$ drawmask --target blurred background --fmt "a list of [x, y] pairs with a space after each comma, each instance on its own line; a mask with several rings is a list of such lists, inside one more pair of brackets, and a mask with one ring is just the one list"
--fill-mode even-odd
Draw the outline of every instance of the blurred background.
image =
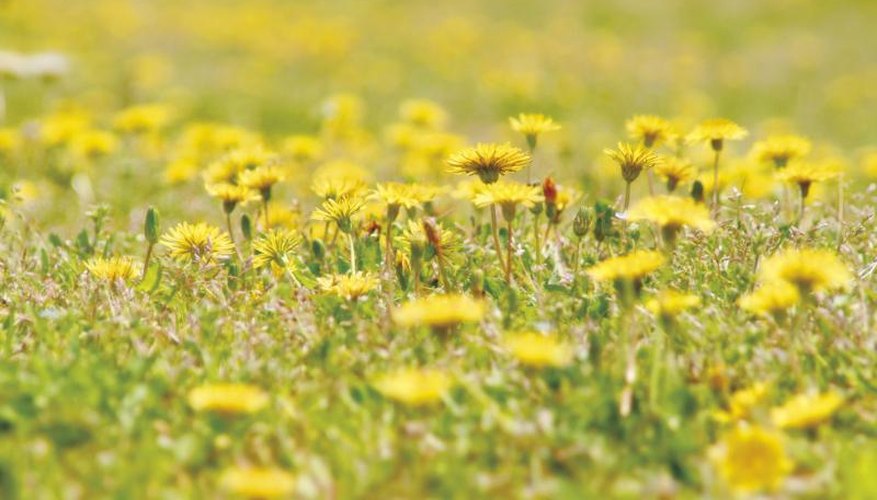
[[328, 95], [346, 91], [364, 98], [366, 122], [383, 124], [393, 116], [402, 98], [427, 97], [447, 107], [455, 130], [477, 138], [492, 138], [509, 114], [531, 110], [545, 112], [570, 125], [580, 140], [604, 146], [623, 131], [623, 120], [635, 113], [648, 112], [691, 121], [714, 115], [726, 116], [752, 127], [776, 119], [792, 121], [798, 131], [850, 147], [875, 142], [877, 128], [871, 126], [877, 102], [876, 2], [872, 0], [712, 0], [613, 1], [427, 0], [329, 0], [317, 2], [267, 0], [0, 0], [0, 48], [25, 53], [57, 51], [70, 59], [69, 76], [38, 88], [28, 82], [5, 82], [9, 121], [14, 122], [39, 112], [45, 101], [72, 98], [93, 110], [115, 110], [140, 101], [172, 102], [181, 117], [231, 122], [272, 133], [310, 132], [316, 130], [320, 105]]

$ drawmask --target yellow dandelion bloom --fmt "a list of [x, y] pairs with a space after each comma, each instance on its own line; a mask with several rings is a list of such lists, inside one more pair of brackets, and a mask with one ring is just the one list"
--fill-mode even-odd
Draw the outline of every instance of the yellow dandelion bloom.
[[399, 254], [404, 255], [410, 258], [415, 251], [427, 250], [423, 253], [423, 259], [428, 260], [434, 257], [445, 263], [459, 254], [462, 248], [462, 239], [454, 230], [444, 227], [439, 221], [431, 222], [408, 220], [402, 232], [394, 239], [396, 247], [400, 249]]
[[831, 163], [815, 163], [795, 162], [777, 172], [777, 177], [784, 181], [795, 184], [799, 187], [802, 197], [807, 198], [812, 184], [832, 179], [840, 175], [840, 171], [837, 166]]
[[133, 106], [121, 111], [114, 119], [114, 125], [117, 130], [127, 133], [140, 134], [144, 133], [155, 132], [163, 128], [170, 122], [171, 116], [171, 111], [169, 107], [159, 104], [146, 104]]
[[296, 484], [294, 476], [286, 471], [277, 468], [249, 467], [225, 469], [220, 478], [220, 485], [223, 490], [231, 494], [247, 498], [256, 498], [263, 499], [270, 498], [287, 497], [295, 492]]
[[667, 190], [670, 192], [674, 191], [678, 185], [692, 181], [697, 177], [697, 171], [693, 164], [689, 160], [675, 157], [664, 157], [654, 168], [655, 174], [666, 181]]
[[253, 255], [252, 259], [253, 267], [257, 269], [268, 265], [273, 264], [284, 270], [288, 264], [290, 256], [301, 245], [301, 238], [296, 234], [291, 231], [283, 229], [274, 229], [262, 234], [253, 241]]
[[516, 117], [510, 117], [509, 122], [513, 130], [524, 135], [531, 149], [535, 148], [539, 137], [543, 133], [560, 130], [560, 125], [556, 124], [553, 119], [542, 114], [536, 113], [521, 113]]
[[449, 391], [453, 384], [452, 379], [446, 374], [440, 371], [425, 369], [404, 369], [385, 374], [377, 378], [373, 386], [386, 397], [410, 406], [424, 406], [438, 402]]
[[392, 319], [399, 327], [427, 326], [440, 329], [453, 327], [463, 323], [477, 323], [484, 317], [487, 311], [484, 302], [464, 295], [450, 294], [448, 295], [435, 295], [407, 302], [392, 310]]
[[228, 213], [232, 212], [237, 206], [259, 199], [258, 193], [257, 193], [249, 187], [222, 182], [221, 183], [205, 185], [205, 188], [212, 197], [216, 198], [222, 202], [224, 211]]
[[719, 411], [714, 415], [717, 420], [724, 423], [732, 423], [747, 419], [751, 416], [753, 411], [764, 402], [769, 392], [769, 388], [767, 384], [761, 383], [756, 383], [750, 387], [735, 391], [730, 397], [727, 411]]
[[691, 294], [687, 294], [674, 290], [665, 290], [655, 297], [646, 302], [646, 308], [659, 317], [665, 320], [671, 320], [686, 310], [698, 307], [701, 303], [700, 297]]
[[786, 476], [794, 466], [787, 457], [781, 435], [763, 428], [739, 425], [725, 435], [720, 444], [713, 452], [713, 459], [721, 475], [733, 489], [743, 492], [773, 491], [780, 487]]
[[815, 427], [830, 419], [843, 402], [843, 397], [836, 393], [831, 392], [823, 394], [799, 394], [781, 406], [771, 409], [771, 418], [775, 426], [782, 428], [793, 428], [798, 429]]
[[637, 179], [642, 171], [655, 167], [660, 163], [660, 158], [650, 150], [640, 145], [633, 146], [625, 143], [619, 143], [615, 150], [605, 148], [604, 153], [617, 163], [621, 169], [621, 173], [623, 178], [627, 183], [631, 183]]
[[118, 141], [115, 136], [108, 132], [99, 130], [85, 130], [73, 136], [70, 141], [70, 148], [73, 153], [84, 158], [94, 159], [111, 153], [116, 150]]
[[492, 205], [497, 205], [501, 207], [504, 218], [508, 221], [514, 220], [517, 205], [522, 205], [526, 207], [531, 207], [543, 200], [542, 188], [538, 185], [534, 186], [526, 184], [514, 182], [496, 182], [498, 183], [489, 184], [474, 198], [473, 202], [475, 206], [481, 208]]
[[653, 115], [636, 115], [627, 121], [625, 125], [630, 138], [638, 140], [645, 148], [653, 148], [676, 135], [675, 127], [666, 119]]
[[282, 146], [282, 150], [292, 158], [295, 162], [302, 163], [318, 160], [324, 155], [324, 146], [321, 140], [315, 136], [305, 135], [294, 135], [284, 139]]
[[285, 180], [286, 175], [283, 169], [275, 165], [266, 165], [250, 170], [245, 170], [239, 174], [239, 180], [241, 185], [248, 187], [259, 192], [264, 200], [270, 199], [270, 191], [273, 186], [279, 182]]
[[795, 135], [776, 135], [757, 142], [753, 145], [752, 154], [758, 161], [771, 163], [778, 168], [782, 168], [788, 165], [790, 161], [801, 158], [807, 155], [811, 149], [811, 142], [805, 138]]
[[260, 388], [249, 384], [229, 383], [218, 383], [199, 386], [191, 390], [188, 395], [188, 404], [197, 412], [212, 412], [225, 415], [246, 414], [252, 414], [264, 408], [269, 402], [268, 395]]
[[642, 279], [662, 266], [666, 259], [660, 252], [639, 250], [623, 256], [609, 258], [588, 269], [588, 275], [596, 281], [636, 281]]
[[0, 155], [9, 155], [18, 150], [21, 144], [21, 136], [17, 129], [9, 127], [0, 127]]
[[503, 175], [521, 170], [530, 163], [531, 159], [528, 154], [509, 144], [487, 144], [481, 143], [473, 147], [462, 150], [452, 155], [447, 159], [448, 171], [451, 173], [471, 175], [476, 175], [486, 184], [494, 183]]
[[344, 197], [336, 199], [328, 198], [312, 213], [312, 219], [318, 221], [328, 221], [336, 223], [342, 231], [348, 233], [352, 231], [352, 218], [364, 208], [365, 204], [365, 200], [355, 197]]
[[468, 200], [474, 203], [474, 199], [485, 190], [488, 185], [484, 183], [479, 179], [466, 179], [457, 183], [455, 188], [451, 192], [451, 196], [458, 199]]
[[827, 291], [844, 287], [853, 279], [852, 275], [847, 267], [834, 252], [829, 250], [813, 249], [788, 249], [768, 258], [763, 262], [759, 274], [759, 278], [762, 282], [785, 281], [797, 287], [802, 296], [815, 292]]
[[770, 315], [775, 317], [779, 317], [800, 301], [800, 294], [798, 290], [795, 286], [784, 281], [771, 281], [761, 285], [752, 292], [741, 297], [738, 301], [739, 306], [743, 309], [757, 315]]
[[442, 127], [445, 123], [447, 119], [447, 114], [441, 106], [432, 101], [424, 99], [411, 99], [403, 102], [400, 107], [399, 112], [399, 116], [405, 123], [419, 127], [430, 129], [437, 129]]
[[394, 208], [398, 210], [400, 207], [409, 208], [415, 207], [419, 205], [419, 201], [415, 195], [413, 185], [396, 182], [378, 183], [375, 189], [371, 194], [372, 198], [379, 201], [392, 209]]
[[109, 258], [95, 257], [86, 262], [85, 266], [89, 274], [100, 280], [111, 282], [129, 282], [135, 279], [139, 274], [139, 266], [132, 257], [122, 256], [115, 256]]
[[666, 195], [660, 195], [643, 199], [630, 209], [628, 216], [630, 220], [645, 220], [655, 223], [663, 229], [665, 233], [670, 232], [674, 233], [682, 227], [687, 226], [709, 233], [716, 225], [711, 218], [708, 210], [702, 205], [697, 203], [689, 197], [677, 197]]
[[561, 367], [569, 365], [573, 358], [573, 352], [571, 347], [553, 337], [533, 332], [510, 335], [504, 342], [511, 353], [522, 365], [539, 368], [550, 367]]
[[334, 274], [317, 278], [318, 285], [321, 291], [325, 293], [335, 295], [349, 301], [355, 301], [378, 287], [379, 283], [379, 279], [375, 276], [369, 273], [358, 272], [355, 274]]
[[180, 261], [190, 261], [210, 263], [220, 260], [229, 258], [235, 251], [235, 247], [228, 234], [213, 226], [204, 223], [190, 224], [183, 221], [161, 237], [160, 243], [168, 249], [171, 257]]
[[[861, 168], [865, 175], [871, 178], [877, 178], [877, 151], [873, 151], [864, 156], [861, 163]], [[2, 151], [2, 138], [0, 138], [0, 151]], [[2, 130], [0, 130], [0, 137], [2, 137]]]
[[734, 122], [730, 120], [722, 118], [717, 118], [701, 122], [688, 136], [688, 140], [695, 142], [705, 142], [709, 144], [713, 150], [718, 151], [722, 150], [724, 142], [730, 140], [739, 140], [744, 138], [748, 135], [748, 131]]

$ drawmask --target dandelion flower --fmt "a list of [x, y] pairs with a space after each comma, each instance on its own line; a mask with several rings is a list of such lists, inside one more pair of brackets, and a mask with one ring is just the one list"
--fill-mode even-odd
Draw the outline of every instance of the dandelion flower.
[[843, 397], [836, 393], [831, 392], [823, 394], [799, 394], [781, 406], [771, 410], [771, 418], [775, 426], [782, 428], [792, 428], [799, 429], [815, 427], [829, 419], [843, 403]]
[[693, 164], [688, 160], [675, 157], [664, 157], [654, 168], [654, 173], [665, 180], [668, 192], [673, 192], [679, 184], [685, 183], [694, 180], [697, 176], [697, 171]]
[[133, 258], [125, 256], [121, 257], [115, 256], [110, 258], [94, 257], [85, 263], [86, 268], [91, 275], [98, 279], [114, 283], [119, 281], [124, 282], [129, 282], [136, 278], [139, 274], [139, 269]]
[[108, 132], [99, 130], [85, 130], [73, 136], [70, 142], [70, 147], [73, 152], [81, 157], [91, 159], [95, 159], [109, 154], [116, 150], [118, 141], [114, 135]]
[[452, 379], [446, 374], [440, 371], [424, 369], [404, 369], [382, 375], [374, 383], [375, 388], [384, 396], [410, 406], [424, 406], [438, 402], [449, 390], [453, 384]]
[[615, 150], [607, 149], [603, 152], [616, 162], [620, 166], [623, 179], [629, 184], [636, 180], [642, 171], [655, 167], [660, 163], [659, 157], [648, 149], [639, 145], [633, 146], [620, 142]]
[[674, 290], [665, 290], [656, 297], [646, 302], [646, 308], [666, 322], [672, 321], [677, 316], [685, 311], [696, 307], [701, 304], [701, 299], [697, 295], [687, 294]]
[[301, 238], [296, 234], [291, 231], [282, 229], [280, 230], [273, 229], [261, 235], [253, 241], [253, 257], [252, 259], [253, 267], [257, 269], [268, 265], [273, 264], [282, 269], [287, 267], [291, 254], [301, 245]]
[[840, 171], [836, 166], [828, 163], [815, 163], [795, 162], [777, 172], [777, 177], [781, 180], [795, 184], [799, 187], [802, 200], [808, 197], [812, 184], [832, 179], [840, 175]]
[[159, 104], [146, 104], [129, 107], [123, 110], [114, 118], [114, 125], [117, 130], [128, 133], [139, 134], [154, 132], [158, 131], [169, 123], [171, 116], [170, 110], [167, 106]]
[[365, 200], [355, 197], [344, 197], [336, 199], [328, 198], [312, 213], [312, 219], [318, 221], [328, 221], [336, 223], [339, 228], [342, 232], [349, 233], [353, 230], [352, 223], [353, 216], [360, 212], [365, 205]]
[[531, 159], [529, 155], [519, 149], [508, 144], [478, 144], [474, 147], [468, 148], [451, 155], [447, 162], [450, 173], [477, 175], [486, 184], [494, 183], [503, 175], [521, 170], [530, 163]]
[[161, 238], [161, 244], [169, 249], [170, 257], [180, 261], [190, 261], [210, 263], [228, 258], [235, 250], [234, 245], [228, 234], [213, 226], [203, 223], [191, 224], [184, 221], [173, 228]]
[[623, 256], [609, 258], [593, 266], [587, 270], [588, 275], [595, 281], [612, 283], [614, 287], [625, 304], [629, 304], [629, 292], [636, 296], [640, 293], [643, 279], [663, 265], [666, 259], [660, 252], [639, 250]]
[[268, 395], [260, 388], [249, 384], [229, 383], [220, 383], [216, 384], [208, 384], [196, 387], [189, 392], [188, 399], [189, 405], [197, 412], [212, 412], [225, 415], [238, 415], [255, 413], [265, 407], [269, 401]]
[[733, 489], [743, 492], [771, 491], [778, 488], [792, 468], [792, 464], [787, 457], [781, 434], [758, 427], [739, 425], [725, 435], [720, 444], [713, 452], [713, 459], [721, 475]]
[[296, 485], [294, 476], [284, 470], [276, 468], [252, 467], [238, 467], [226, 469], [222, 474], [219, 481], [222, 489], [230, 494], [248, 498], [270, 498], [287, 497], [294, 492]]
[[447, 119], [447, 114], [443, 108], [435, 102], [424, 99], [411, 99], [403, 102], [400, 107], [399, 112], [400, 118], [406, 123], [418, 127], [429, 129], [437, 129], [442, 127], [445, 123]]
[[464, 295], [450, 294], [448, 295], [435, 295], [408, 302], [392, 310], [392, 317], [394, 322], [401, 327], [426, 326], [437, 329], [448, 329], [463, 323], [477, 323], [486, 315], [486, 307], [483, 302]]
[[797, 287], [801, 295], [805, 296], [812, 292], [828, 291], [845, 287], [852, 279], [852, 275], [846, 266], [834, 252], [828, 250], [814, 249], [788, 249], [766, 259], [761, 266], [759, 278], [762, 282], [785, 281]]
[[320, 159], [323, 155], [324, 151], [324, 147], [319, 138], [308, 135], [294, 135], [284, 139], [282, 148], [293, 160], [299, 163], [303, 163]]
[[704, 232], [711, 232], [715, 225], [706, 208], [688, 197], [677, 197], [666, 195], [662, 195], [641, 199], [630, 211], [628, 216], [629, 220], [645, 220], [657, 224], [661, 229], [666, 242], [672, 246], [680, 229], [684, 226], [688, 226]]
[[757, 383], [749, 387], [734, 392], [729, 399], [728, 410], [716, 412], [715, 417], [719, 422], [728, 423], [733, 423], [750, 418], [755, 408], [762, 404], [769, 392], [769, 387], [763, 383]]
[[725, 141], [743, 139], [748, 135], [748, 131], [734, 122], [730, 120], [722, 118], [717, 118], [704, 121], [701, 123], [689, 134], [688, 139], [693, 142], [708, 142], [714, 151], [721, 151]]
[[627, 121], [625, 125], [630, 137], [637, 140], [646, 148], [650, 149], [656, 147], [665, 141], [675, 136], [676, 134], [674, 126], [666, 119], [652, 115], [636, 115]]
[[233, 212], [236, 207], [258, 199], [258, 194], [249, 187], [222, 182], [215, 184], [209, 184], [205, 186], [207, 193], [221, 201], [223, 205], [223, 209], [226, 214]]
[[752, 154], [758, 161], [771, 163], [777, 168], [783, 168], [787, 166], [791, 160], [802, 158], [808, 154], [811, 149], [811, 142], [805, 138], [795, 135], [776, 135], [757, 142], [753, 145]]
[[415, 192], [413, 185], [395, 182], [390, 182], [386, 183], [378, 183], [371, 196], [387, 206], [388, 221], [392, 222], [398, 214], [400, 208], [412, 208], [417, 206], [421, 203]]
[[543, 200], [542, 190], [540, 186], [533, 186], [516, 182], [499, 182], [485, 186], [474, 198], [473, 202], [475, 206], [481, 208], [492, 205], [497, 205], [501, 207], [504, 217], [507, 221], [515, 218], [516, 205], [522, 205], [526, 207], [531, 207]]
[[505, 344], [513, 356], [523, 365], [538, 368], [567, 366], [572, 362], [573, 352], [570, 346], [557, 340], [556, 338], [532, 332], [511, 335], [506, 339]]
[[318, 285], [321, 291], [325, 293], [332, 294], [349, 301], [356, 301], [378, 287], [379, 283], [378, 278], [368, 273], [359, 272], [355, 274], [335, 274], [317, 278]]
[[553, 121], [553, 119], [542, 114], [534, 113], [522, 113], [515, 117], [508, 118], [512, 129], [524, 135], [531, 150], [535, 149], [540, 135], [544, 133], [559, 130], [561, 127]]
[[741, 297], [738, 301], [739, 306], [743, 309], [751, 313], [759, 315], [770, 315], [780, 320], [787, 310], [796, 305], [800, 300], [800, 294], [797, 287], [784, 281], [777, 280], [764, 283], [752, 292]]
[[271, 190], [274, 185], [284, 180], [286, 176], [284, 172], [280, 167], [273, 165], [266, 165], [250, 170], [245, 170], [239, 174], [240, 184], [259, 192], [264, 201], [270, 200]]

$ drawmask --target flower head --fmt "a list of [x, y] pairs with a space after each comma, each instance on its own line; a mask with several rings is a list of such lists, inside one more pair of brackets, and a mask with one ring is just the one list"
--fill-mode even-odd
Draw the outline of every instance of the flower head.
[[664, 321], [670, 321], [681, 313], [689, 309], [695, 308], [701, 304], [701, 299], [697, 295], [687, 294], [674, 290], [665, 290], [656, 297], [649, 300], [646, 304], [646, 308], [659, 317]]
[[353, 216], [360, 212], [365, 205], [365, 200], [357, 197], [349, 196], [335, 199], [330, 198], [325, 200], [312, 214], [312, 219], [319, 221], [330, 221], [336, 223], [341, 231], [349, 234], [353, 229], [352, 220]]
[[117, 130], [128, 133], [133, 133], [137, 134], [142, 133], [155, 132], [167, 125], [170, 120], [171, 114], [170, 109], [166, 106], [158, 104], [144, 104], [130, 107], [120, 112], [115, 118], [114, 123]]
[[725, 141], [742, 139], [748, 135], [748, 131], [731, 120], [720, 118], [707, 120], [702, 122], [687, 136], [689, 140], [695, 142], [708, 142], [714, 151], [721, 151]]
[[486, 184], [494, 183], [503, 175], [523, 169], [531, 160], [530, 156], [519, 149], [508, 144], [477, 144], [476, 146], [465, 149], [450, 156], [447, 161], [450, 173], [477, 175]]
[[295, 491], [296, 484], [294, 476], [284, 470], [276, 468], [252, 467], [237, 467], [227, 469], [221, 474], [220, 481], [221, 488], [231, 494], [247, 498], [257, 498], [261, 499], [286, 497]]
[[[386, 183], [378, 183], [371, 196], [384, 204], [388, 207], [388, 212], [398, 214], [399, 208], [412, 208], [418, 206], [420, 202], [415, 191], [414, 185], [395, 182], [390, 182]], [[395, 216], [390, 219], [395, 219]]]
[[515, 117], [508, 118], [512, 129], [524, 135], [531, 149], [535, 148], [540, 135], [546, 132], [559, 130], [561, 127], [550, 118], [542, 114], [534, 113], [522, 113]]
[[399, 112], [400, 118], [406, 123], [419, 127], [430, 129], [435, 129], [442, 128], [447, 119], [447, 114], [441, 106], [432, 101], [424, 99], [411, 99], [403, 102], [400, 107]]
[[655, 167], [660, 163], [659, 157], [650, 150], [640, 145], [633, 146], [625, 143], [619, 143], [616, 150], [607, 149], [603, 152], [612, 159], [620, 166], [623, 179], [628, 183], [630, 183], [637, 179], [642, 171]]
[[81, 157], [93, 159], [109, 154], [116, 150], [117, 146], [117, 140], [115, 136], [109, 132], [98, 130], [84, 130], [74, 135], [70, 141], [70, 147], [73, 152]]
[[697, 176], [697, 171], [693, 164], [688, 160], [682, 158], [672, 157], [665, 157], [655, 166], [654, 171], [657, 175], [665, 180], [667, 184], [667, 190], [671, 192], [680, 184], [694, 180]]
[[793, 467], [785, 452], [781, 435], [763, 428], [739, 425], [725, 435], [720, 444], [713, 452], [713, 459], [720, 473], [733, 489], [743, 492], [754, 492], [766, 490], [774, 490], [779, 487]]
[[191, 390], [188, 396], [189, 405], [196, 411], [207, 411], [227, 415], [255, 413], [265, 407], [269, 401], [268, 395], [260, 388], [249, 384], [227, 383], [201, 385]]
[[294, 135], [287, 138], [283, 141], [283, 151], [287, 153], [294, 161], [301, 163], [317, 160], [322, 157], [324, 148], [320, 139], [314, 136], [306, 135]]
[[800, 300], [800, 294], [797, 287], [785, 281], [776, 280], [762, 284], [752, 292], [742, 296], [738, 301], [739, 306], [743, 309], [754, 314], [761, 315], [771, 315], [777, 318], [781, 317], [786, 311], [797, 304]]
[[630, 209], [628, 216], [630, 220], [644, 220], [652, 222], [660, 226], [663, 234], [668, 243], [672, 244], [678, 231], [684, 226], [692, 227], [705, 232], [710, 232], [715, 226], [707, 208], [697, 203], [691, 197], [677, 197], [665, 195], [660, 195], [643, 199]]
[[475, 206], [480, 208], [492, 205], [499, 205], [506, 220], [513, 220], [514, 218], [517, 205], [522, 205], [526, 207], [531, 207], [543, 200], [542, 188], [538, 185], [534, 186], [516, 182], [497, 182], [486, 186], [473, 200]]
[[234, 245], [228, 234], [213, 226], [204, 223], [190, 224], [183, 221], [161, 237], [161, 244], [169, 249], [171, 257], [180, 261], [190, 261], [210, 263], [230, 257], [234, 251]]
[[480, 321], [486, 313], [486, 307], [483, 302], [464, 295], [449, 294], [447, 295], [435, 295], [407, 302], [392, 310], [392, 317], [394, 322], [401, 327], [426, 326], [441, 329], [451, 328], [463, 323], [475, 323]]
[[109, 258], [95, 257], [86, 262], [85, 267], [91, 275], [98, 279], [114, 283], [119, 281], [124, 282], [129, 282], [139, 275], [139, 269], [133, 258], [125, 256], [121, 257], [115, 256]]
[[446, 374], [440, 371], [424, 369], [403, 369], [380, 376], [374, 383], [375, 388], [386, 397], [410, 406], [425, 406], [439, 401], [453, 385], [452, 379]]
[[258, 269], [267, 265], [272, 264], [282, 269], [286, 268], [289, 263], [289, 258], [296, 249], [301, 243], [301, 238], [295, 233], [291, 231], [282, 229], [273, 229], [261, 235], [253, 241], [253, 257], [252, 259], [253, 267]]
[[720, 411], [715, 414], [717, 420], [724, 423], [735, 423], [741, 420], [748, 419], [756, 408], [761, 405], [769, 392], [769, 386], [763, 383], [756, 383], [749, 387], [735, 391], [730, 397], [727, 411]]
[[355, 274], [334, 274], [317, 278], [318, 285], [321, 291], [325, 293], [332, 294], [349, 301], [356, 301], [378, 287], [379, 283], [378, 278], [368, 273], [358, 272]]
[[210, 184], [206, 185], [207, 192], [213, 197], [218, 199], [222, 202], [224, 211], [229, 214], [239, 205], [245, 204], [258, 198], [258, 194], [250, 188], [245, 186], [232, 184], [225, 182], [214, 184]]
[[755, 143], [752, 150], [753, 156], [759, 161], [772, 163], [776, 168], [783, 168], [792, 160], [801, 158], [805, 156], [810, 152], [811, 146], [810, 141], [805, 138], [795, 135], [776, 135]]
[[608, 282], [613, 285], [622, 304], [626, 306], [631, 305], [630, 300], [641, 293], [642, 280], [661, 266], [666, 260], [660, 252], [639, 250], [626, 255], [607, 259], [593, 266], [587, 270], [587, 274], [594, 280], [600, 282]]
[[828, 250], [814, 249], [788, 249], [772, 256], [764, 261], [759, 274], [759, 278], [761, 282], [784, 281], [797, 287], [802, 296], [815, 292], [827, 291], [844, 287], [852, 280], [852, 276], [846, 265], [842, 262], [834, 252]]
[[649, 148], [657, 147], [661, 143], [676, 135], [674, 126], [666, 119], [653, 115], [635, 115], [625, 123], [626, 128], [630, 137], [640, 142], [644, 147]]
[[840, 172], [836, 165], [829, 163], [815, 163], [795, 162], [777, 172], [777, 177], [781, 180], [795, 184], [799, 187], [802, 197], [806, 199], [813, 183], [825, 181], [839, 176]]
[[286, 177], [285, 173], [279, 166], [273, 165], [266, 165], [250, 170], [245, 170], [239, 174], [239, 178], [240, 184], [254, 190], [258, 191], [264, 200], [269, 200], [271, 188], [279, 182], [283, 181]]
[[831, 392], [823, 394], [799, 394], [781, 406], [771, 410], [771, 418], [775, 426], [782, 428], [809, 428], [814, 427], [828, 420], [843, 403], [843, 397], [836, 393]]
[[[461, 237], [453, 230], [445, 227], [439, 222], [427, 218], [420, 221], [409, 220], [395, 241], [398, 248], [405, 249], [404, 253], [400, 252], [400, 256], [410, 259], [416, 251], [422, 252], [424, 260], [428, 260], [434, 257], [444, 263], [458, 254], [462, 247]], [[408, 263], [402, 262], [406, 267]]]
[[532, 332], [510, 335], [504, 343], [515, 358], [523, 365], [539, 368], [548, 367], [561, 367], [572, 363], [573, 352], [570, 346], [559, 341], [554, 337]]

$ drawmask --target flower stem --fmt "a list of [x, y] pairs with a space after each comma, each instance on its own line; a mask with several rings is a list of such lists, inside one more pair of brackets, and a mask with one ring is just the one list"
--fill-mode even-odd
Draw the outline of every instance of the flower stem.
[[713, 184], [712, 188], [713, 192], [712, 209], [714, 217], [718, 217], [719, 201], [719, 185], [718, 181], [719, 177], [719, 168], [720, 150], [715, 150], [714, 155], [713, 174]]
[[263, 197], [264, 222], [265, 220], [265, 231], [269, 231], [269, 214], [268, 199]]
[[230, 210], [225, 212], [226, 218], [226, 222], [230, 240], [231, 240], [236, 252], [238, 259], [242, 261], [242, 256], [239, 248], [235, 239], [233, 228], [231, 220], [231, 214]]
[[507, 220], [507, 227], [508, 231], [507, 240], [506, 263], [506, 282], [510, 284], [511, 280], [513, 245], [513, 225], [511, 220]]
[[491, 213], [492, 235], [495, 249], [500, 266], [502, 269], [504, 266], [504, 264], [501, 246], [499, 237], [496, 210], [496, 204], [491, 205]]
[[145, 279], [149, 266], [153, 252], [154, 244], [150, 242], [148, 245], [147, 250], [144, 261], [142, 270], [141, 281]]
[[348, 235], [350, 251], [350, 256], [351, 274], [356, 275], [356, 262], [355, 243], [355, 239], [353, 233], [349, 233]]

